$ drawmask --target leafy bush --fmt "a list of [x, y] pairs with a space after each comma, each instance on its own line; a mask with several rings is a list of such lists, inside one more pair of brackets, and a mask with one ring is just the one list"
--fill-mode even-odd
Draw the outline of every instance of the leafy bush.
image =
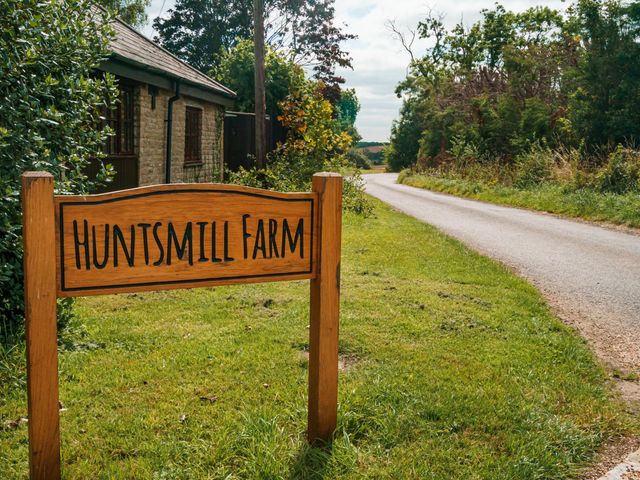
[[538, 185], [550, 178], [552, 169], [553, 159], [552, 152], [548, 149], [537, 145], [525, 153], [521, 154], [516, 159], [516, 173], [513, 184], [517, 188], [527, 188]]
[[[23, 284], [20, 191], [20, 175], [27, 170], [48, 171], [54, 175], [57, 193], [80, 193], [90, 191], [95, 184], [83, 172], [90, 158], [99, 156], [106, 133], [96, 126], [101, 124], [100, 114], [107, 100], [116, 96], [112, 77], [98, 78], [94, 69], [107, 55], [111, 31], [100, 10], [95, 9], [88, 0], [0, 0], [0, 123], [0, 190], [4, 199], [0, 205], [0, 286], [2, 298], [0, 305], [0, 344], [12, 341], [19, 335], [23, 324]], [[68, 321], [69, 301], [60, 305], [59, 320]]]
[[355, 148], [351, 148], [345, 154], [347, 162], [355, 167], [359, 169], [366, 170], [371, 169], [371, 163], [369, 159], [363, 152]]
[[365, 183], [359, 172], [357, 172], [345, 178], [343, 186], [343, 206], [344, 210], [348, 211], [367, 217], [373, 214], [373, 207], [371, 203], [367, 198], [364, 192], [365, 187]]
[[398, 172], [413, 165], [417, 160], [423, 128], [423, 112], [420, 107], [420, 103], [414, 99], [408, 98], [401, 107], [400, 118], [394, 121], [392, 126], [390, 143], [384, 148], [384, 160], [390, 171]]
[[396, 182], [399, 184], [404, 184], [406, 179], [412, 176], [412, 172], [408, 169], [403, 169], [405, 170], [400, 171], [397, 178]]
[[621, 194], [632, 192], [640, 192], [640, 151], [618, 146], [616, 150], [609, 155], [607, 163], [598, 173], [596, 177], [596, 185], [601, 192]]
[[[303, 87], [288, 97], [280, 106], [283, 113], [279, 118], [288, 133], [285, 142], [269, 155], [266, 168], [262, 169], [241, 170], [228, 175], [228, 182], [282, 191], [308, 191], [311, 187], [311, 180], [314, 173], [325, 171], [341, 172], [350, 166], [345, 154], [352, 146], [352, 139], [347, 133], [341, 130], [341, 126], [334, 116], [333, 106], [322, 96], [323, 87], [321, 83], [308, 82]], [[366, 197], [360, 177], [357, 173], [345, 178], [344, 197], [344, 206], [348, 209], [365, 214], [372, 210]]]
[[454, 136], [451, 141], [451, 147], [449, 152], [455, 160], [455, 166], [458, 168], [463, 168], [482, 159], [482, 155], [477, 146], [474, 142], [468, 141], [463, 136]]

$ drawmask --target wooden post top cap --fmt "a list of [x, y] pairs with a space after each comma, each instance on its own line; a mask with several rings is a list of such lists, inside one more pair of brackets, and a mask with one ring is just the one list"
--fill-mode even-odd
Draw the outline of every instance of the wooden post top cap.
[[22, 173], [22, 177], [27, 178], [53, 178], [53, 176], [51, 173], [43, 171], [28, 171]]
[[338, 173], [332, 172], [318, 172], [320, 173], [316, 173], [312, 176], [317, 177], [342, 177], [342, 175]]

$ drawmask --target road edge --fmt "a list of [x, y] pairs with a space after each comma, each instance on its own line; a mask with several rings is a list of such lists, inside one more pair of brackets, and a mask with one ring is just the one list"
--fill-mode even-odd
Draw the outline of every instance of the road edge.
[[598, 480], [630, 480], [640, 478], [640, 451], [639, 449], [626, 457], [624, 461], [612, 469], [606, 474], [600, 477]]

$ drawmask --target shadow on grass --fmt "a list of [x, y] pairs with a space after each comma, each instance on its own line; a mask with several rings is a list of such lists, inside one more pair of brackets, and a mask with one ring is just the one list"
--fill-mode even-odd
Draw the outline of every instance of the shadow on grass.
[[305, 443], [299, 450], [292, 463], [289, 476], [289, 480], [298, 480], [302, 479], [309, 480], [318, 480], [328, 478], [324, 476], [327, 474], [327, 467], [331, 459], [333, 452], [333, 443], [312, 446]]

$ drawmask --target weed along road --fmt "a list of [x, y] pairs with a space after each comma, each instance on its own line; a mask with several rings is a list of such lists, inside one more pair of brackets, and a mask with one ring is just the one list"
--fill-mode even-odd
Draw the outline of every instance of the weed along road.
[[534, 212], [489, 204], [396, 184], [396, 174], [365, 175], [367, 193], [408, 214], [434, 226], [484, 254], [502, 262], [537, 286], [564, 320], [576, 326], [590, 341], [599, 357], [613, 367], [625, 371], [638, 370], [640, 366], [640, 235], [614, 230]]

